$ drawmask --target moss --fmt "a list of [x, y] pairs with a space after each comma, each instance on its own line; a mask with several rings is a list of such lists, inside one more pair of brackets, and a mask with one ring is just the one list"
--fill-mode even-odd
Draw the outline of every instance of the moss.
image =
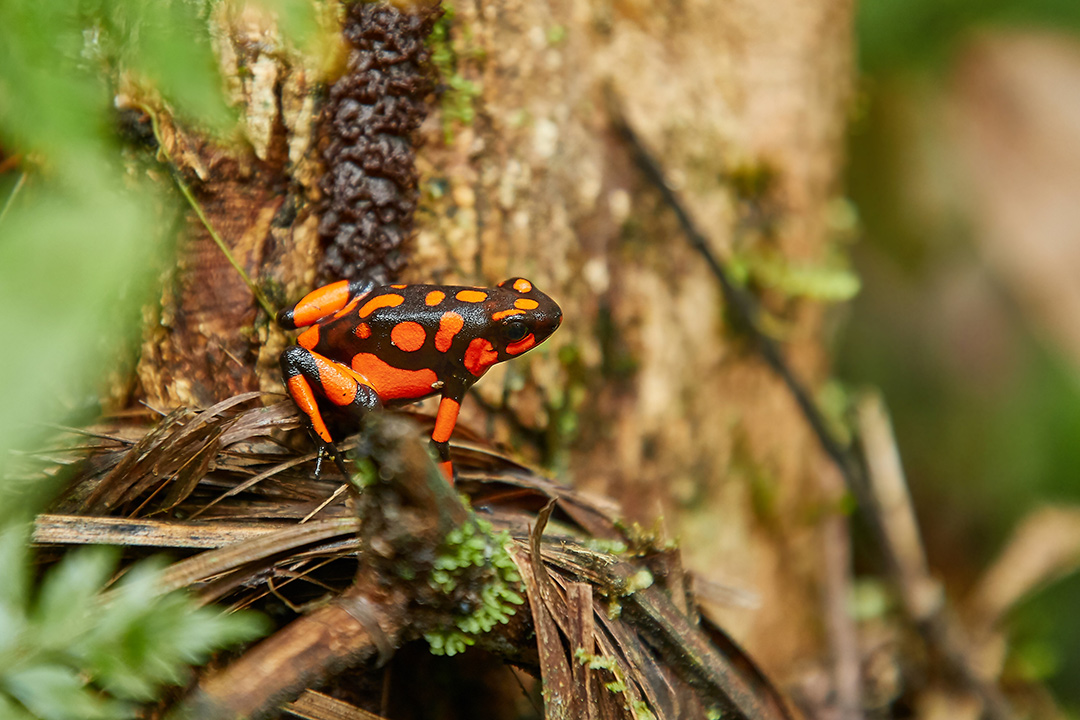
[[577, 345], [569, 344], [558, 348], [557, 359], [563, 371], [564, 384], [546, 387], [545, 404], [548, 420], [545, 430], [544, 464], [555, 476], [568, 472], [571, 445], [578, 437], [582, 423], [580, 411], [587, 399], [586, 371], [581, 359], [581, 351]]
[[861, 289], [861, 281], [857, 274], [845, 265], [846, 261], [838, 256], [820, 265], [791, 263], [778, 251], [768, 248], [754, 248], [733, 254], [729, 262], [729, 266], [733, 279], [743, 285], [752, 283], [764, 289], [775, 291], [789, 298], [805, 298], [826, 302], [841, 302], [852, 299]]
[[558, 24], [549, 27], [546, 33], [546, 40], [550, 46], [556, 46], [565, 41], [567, 34], [567, 30], [565, 26]]
[[609, 692], [622, 695], [634, 718], [638, 720], [655, 720], [655, 715], [646, 701], [630, 697], [625, 675], [614, 658], [590, 653], [583, 648], [575, 649], [574, 657], [577, 662], [591, 670], [598, 671], [605, 671], [614, 678], [602, 685]]
[[507, 532], [496, 533], [489, 522], [474, 516], [447, 534], [429, 577], [429, 583], [433, 589], [448, 597], [458, 595], [466, 583], [481, 583], [478, 591], [470, 590], [474, 601], [473, 610], [456, 615], [452, 625], [424, 634], [432, 653], [438, 655], [454, 655], [474, 644], [477, 637], [488, 632], [498, 624], [506, 624], [524, 602], [522, 581], [515, 565], [505, 547], [511, 541]]
[[627, 596], [642, 590], [647, 589], [652, 586], [654, 582], [654, 578], [652, 574], [649, 570], [643, 568], [628, 578], [625, 584], [620, 590], [620, 595]]
[[750, 495], [751, 506], [754, 516], [759, 522], [768, 527], [775, 527], [780, 521], [778, 505], [778, 480], [775, 474], [762, 462], [755, 457], [744, 430], [738, 428], [732, 454], [731, 471], [746, 482]]
[[763, 200], [775, 190], [778, 184], [779, 176], [777, 169], [770, 164], [763, 162], [759, 163], [746, 163], [730, 169], [723, 178], [732, 189], [738, 199], [750, 202], [759, 202]]
[[585, 547], [594, 552], [615, 555], [620, 555], [629, 551], [627, 546], [623, 541], [598, 538], [588, 538], [584, 540]]
[[853, 432], [852, 421], [854, 409], [854, 399], [852, 391], [841, 381], [834, 379], [829, 379], [817, 393], [817, 404], [832, 436], [846, 446], [853, 441]]
[[[463, 77], [458, 70], [458, 55], [453, 47], [449, 32], [455, 17], [454, 9], [447, 4], [444, 8], [444, 14], [434, 25], [427, 42], [431, 52], [431, 61], [438, 71], [442, 85], [440, 96], [441, 119], [444, 141], [448, 146], [454, 142], [454, 127], [457, 122], [469, 127], [475, 119], [474, 101], [481, 93], [480, 85]], [[478, 51], [472, 51], [472, 57], [479, 57], [483, 54]], [[467, 37], [471, 34], [466, 30]]]
[[642, 700], [636, 700], [631, 703], [632, 712], [637, 720], [655, 720], [656, 715], [654, 715], [646, 702]]
[[361, 491], [374, 485], [378, 478], [378, 472], [372, 459], [366, 456], [355, 457], [355, 471], [351, 477], [353, 484]]

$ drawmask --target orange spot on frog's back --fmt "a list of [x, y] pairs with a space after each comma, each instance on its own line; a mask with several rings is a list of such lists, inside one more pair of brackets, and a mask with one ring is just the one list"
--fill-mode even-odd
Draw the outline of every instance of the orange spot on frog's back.
[[527, 293], [532, 291], [533, 287], [530, 281], [523, 278], [519, 278], [513, 283], [513, 288], [519, 292], [523, 293]]
[[491, 343], [483, 338], [474, 338], [467, 347], [464, 358], [464, 365], [473, 375], [478, 377], [484, 374], [490, 366], [498, 360], [498, 354]]
[[509, 316], [520, 315], [525, 313], [519, 309], [507, 309], [492, 314], [492, 319], [497, 321]]
[[515, 301], [514, 307], [523, 310], [532, 310], [537, 308], [539, 304], [535, 300], [524, 298], [522, 298]]
[[414, 352], [420, 349], [424, 345], [427, 336], [424, 328], [419, 323], [411, 321], [404, 321], [395, 325], [391, 331], [391, 340], [395, 346], [406, 352]]
[[425, 304], [429, 306], [435, 306], [439, 304], [444, 300], [446, 296], [444, 292], [437, 290], [433, 290], [428, 293], [425, 298]]
[[366, 339], [371, 336], [372, 332], [370, 326], [366, 323], [359, 323], [356, 327], [354, 331], [355, 335], [362, 339]]
[[359, 353], [353, 357], [351, 365], [353, 370], [363, 376], [374, 389], [383, 402], [406, 399], [414, 399], [429, 396], [435, 391], [431, 386], [439, 380], [436, 374], [432, 369], [409, 370], [398, 368], [390, 365], [372, 353]]
[[387, 307], [395, 307], [401, 305], [404, 301], [404, 297], [397, 294], [384, 294], [376, 297], [368, 301], [360, 310], [359, 317], [364, 318], [368, 317], [371, 313], [380, 308]]
[[440, 321], [440, 325], [435, 338], [435, 345], [437, 350], [444, 353], [449, 350], [456, 335], [464, 326], [464, 320], [461, 315], [453, 312], [445, 312]]
[[487, 293], [479, 290], [461, 290], [455, 295], [456, 299], [463, 302], [476, 303], [483, 302], [487, 297]]

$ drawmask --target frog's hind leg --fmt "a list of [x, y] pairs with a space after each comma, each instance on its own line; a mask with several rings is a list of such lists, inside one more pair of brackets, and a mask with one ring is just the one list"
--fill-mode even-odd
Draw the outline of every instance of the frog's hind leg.
[[375, 390], [347, 366], [299, 346], [290, 346], [282, 354], [280, 360], [283, 376], [290, 395], [298, 407], [308, 418], [312, 429], [320, 442], [320, 451], [317, 465], [320, 470], [323, 454], [328, 452], [337, 465], [344, 471], [343, 465], [316, 399], [318, 393], [337, 406], [353, 409], [360, 414], [381, 407], [381, 403]]
[[294, 329], [311, 325], [333, 314], [343, 311], [348, 307], [354, 307], [375, 288], [375, 283], [369, 279], [351, 281], [342, 280], [319, 288], [309, 293], [294, 306], [284, 309], [278, 313], [277, 320], [280, 326], [286, 329]]

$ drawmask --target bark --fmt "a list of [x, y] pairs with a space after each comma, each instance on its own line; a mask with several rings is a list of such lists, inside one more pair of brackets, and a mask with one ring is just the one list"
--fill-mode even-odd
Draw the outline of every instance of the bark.
[[[457, 75], [479, 87], [470, 124], [452, 123], [453, 139], [444, 141], [443, 111], [437, 103], [418, 134], [419, 208], [400, 281], [492, 284], [514, 275], [526, 276], [563, 306], [564, 325], [544, 346], [484, 377], [463, 405], [460, 425], [514, 448], [577, 487], [611, 496], [622, 504], [628, 518], [680, 542], [686, 565], [706, 587], [727, 586], [759, 598], [752, 608], [713, 603], [714, 616], [782, 686], [791, 688], [829, 672], [825, 631], [826, 545], [839, 494], [817, 444], [787, 389], [728, 321], [719, 287], [702, 259], [681, 236], [673, 214], [638, 171], [627, 146], [613, 129], [603, 94], [608, 87], [722, 256], [765, 250], [786, 264], [819, 266], [834, 250], [827, 212], [838, 193], [841, 141], [851, 81], [851, 3], [846, 0], [545, 2], [456, 0], [449, 30]], [[268, 44], [269, 18], [249, 10], [215, 19], [225, 31], [219, 47], [235, 99], [245, 111], [246, 150], [226, 152], [166, 126], [162, 139], [216, 228], [242, 264], [280, 307], [313, 287], [322, 257], [318, 228], [321, 210], [318, 104], [335, 72]], [[275, 361], [287, 339], [265, 316], [193, 216], [159, 312], [145, 334], [139, 395], [155, 407], [210, 404], [247, 389], [282, 390]], [[825, 306], [809, 299], [758, 287], [797, 374], [813, 388], [826, 375]]]

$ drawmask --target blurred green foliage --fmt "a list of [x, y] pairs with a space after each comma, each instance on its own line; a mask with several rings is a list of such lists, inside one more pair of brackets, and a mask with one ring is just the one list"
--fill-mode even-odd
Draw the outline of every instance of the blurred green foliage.
[[[142, 304], [146, 300], [171, 235], [178, 199], [165, 174], [132, 172], [133, 163], [123, 164], [114, 97], [121, 76], [127, 85], [158, 93], [182, 120], [222, 139], [234, 131], [235, 114], [226, 104], [211, 45], [208, 18], [217, 3], [204, 0], [76, 0], [72, 2], [0, 2], [0, 153], [22, 161], [0, 177], [0, 307], [5, 307], [9, 348], [0, 358], [0, 459], [12, 448], [26, 446], [40, 435], [40, 423], [83, 408], [92, 414], [105, 364], [115, 364], [125, 339], [134, 337]], [[313, 5], [307, 0], [266, 0], [266, 6], [278, 13], [283, 32], [304, 48], [321, 43]]]
[[[27, 522], [47, 493], [5, 494], [15, 473], [14, 450], [42, 441], [45, 423], [93, 418], [106, 370], [121, 370], [137, 335], [141, 309], [164, 267], [180, 204], [171, 176], [150, 153], [125, 151], [115, 99], [120, 84], [163, 99], [180, 120], [222, 140], [234, 132], [235, 114], [224, 99], [207, 20], [218, 3], [186, 0], [74, 0], [70, 2], [0, 2], [0, 168], [0, 307], [4, 307], [7, 348], [0, 356], [0, 526], [0, 710], [1, 718], [91, 719], [133, 717], [134, 703], [152, 700], [162, 684], [183, 682], [187, 665], [204, 661], [211, 650], [260, 635], [264, 624], [253, 616], [200, 608], [183, 594], [160, 595], [156, 562], [130, 566], [116, 587], [103, 591], [117, 567], [118, 553], [103, 549], [76, 550], [52, 567], [36, 588], [32, 578]], [[314, 9], [309, 0], [267, 0], [267, 6], [279, 13], [282, 29], [302, 46], [318, 43]], [[29, 485], [46, 484], [39, 474]]]
[[148, 560], [128, 568], [122, 578], [111, 590], [103, 591], [117, 567], [118, 553], [106, 548], [87, 548], [72, 552], [47, 572], [36, 592], [30, 579], [30, 560], [22, 527], [14, 524], [0, 533], [0, 604], [0, 716], [10, 720], [106, 720], [135, 717], [136, 703], [153, 701], [161, 685], [184, 683], [188, 665], [204, 662], [212, 650], [255, 638], [266, 631], [264, 619], [252, 613], [236, 613], [226, 616], [216, 609], [200, 607], [183, 592], [162, 595], [158, 590], [159, 564]]
[[[955, 593], [968, 589], [999, 551], [1022, 516], [1047, 502], [1080, 503], [1080, 383], [1075, 365], [1036, 329], [1001, 285], [994, 283], [981, 268], [969, 220], [957, 206], [921, 204], [929, 193], [963, 193], [963, 188], [925, 188], [930, 181], [949, 185], [950, 139], [941, 124], [952, 64], [972, 34], [1037, 29], [1080, 33], [1080, 2], [1069, 0], [867, 0], [859, 5], [857, 24], [862, 93], [849, 147], [848, 188], [860, 212], [865, 241], [855, 252], [864, 282], [838, 356], [841, 376], [881, 387], [888, 402], [932, 563]], [[1078, 714], [1080, 705], [1080, 580], [1076, 575], [1037, 594], [1016, 610], [1011, 623], [1014, 639], [1007, 677], [1048, 680], [1060, 700]], [[983, 278], [982, 303], [997, 315], [970, 317], [975, 336], [1002, 338], [995, 357], [966, 354], [959, 361], [956, 351], [966, 340], [947, 336], [958, 327], [941, 322], [943, 285], [974, 276]]]
[[942, 68], [950, 58], [958, 37], [973, 30], [986, 27], [1046, 26], [1065, 29], [1080, 30], [1080, 4], [1074, 0], [866, 0], [858, 5], [857, 38], [861, 68], [873, 78], [882, 73]]
[[219, 133], [228, 130], [233, 118], [223, 99], [202, 7], [188, 2], [105, 1], [0, 3], [0, 145], [7, 156], [21, 155], [21, 164], [0, 180], [0, 306], [7, 308], [9, 350], [0, 356], [0, 456], [33, 440], [43, 420], [57, 418], [60, 412], [92, 406], [106, 361], [114, 360], [125, 334], [132, 334], [168, 235], [168, 194], [141, 174], [129, 174], [121, 163], [112, 85], [122, 72], [161, 91], [186, 116]]

